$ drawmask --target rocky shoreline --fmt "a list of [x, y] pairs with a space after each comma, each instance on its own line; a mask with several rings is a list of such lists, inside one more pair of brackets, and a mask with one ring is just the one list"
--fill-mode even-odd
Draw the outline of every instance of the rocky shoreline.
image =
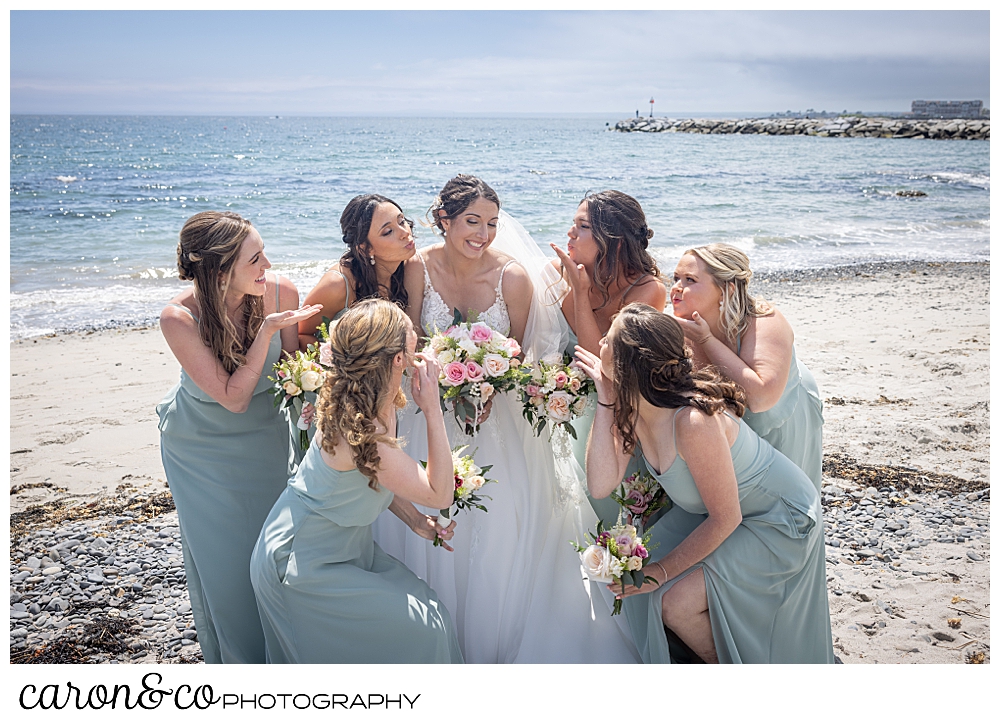
[[805, 135], [823, 137], [858, 137], [981, 140], [990, 140], [990, 119], [914, 119], [844, 116], [836, 118], [811, 119], [807, 118], [711, 119], [634, 118], [620, 121], [608, 129], [619, 132], [647, 132], [762, 135]]

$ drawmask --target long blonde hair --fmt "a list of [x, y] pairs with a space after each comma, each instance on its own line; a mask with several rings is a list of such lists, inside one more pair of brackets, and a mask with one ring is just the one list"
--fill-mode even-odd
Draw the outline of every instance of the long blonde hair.
[[177, 250], [177, 263], [180, 280], [193, 281], [200, 310], [198, 324], [200, 336], [230, 374], [245, 363], [245, 354], [254, 340], [265, 318], [263, 296], [245, 295], [242, 305], [243, 329], [241, 336], [226, 312], [225, 294], [243, 242], [253, 228], [250, 221], [233, 212], [204, 211], [194, 215], [183, 225]]
[[746, 254], [736, 247], [725, 243], [715, 243], [688, 249], [683, 253], [695, 255], [703, 261], [712, 279], [722, 292], [722, 303], [720, 321], [723, 331], [731, 342], [736, 343], [748, 328], [750, 317], [766, 316], [774, 310], [766, 300], [754, 298], [749, 292], [748, 286], [753, 274]]
[[397, 305], [382, 299], [367, 299], [354, 304], [330, 329], [332, 370], [328, 372], [320, 392], [317, 408], [323, 450], [333, 455], [340, 438], [345, 439], [351, 450], [352, 458], [359, 471], [368, 478], [370, 487], [378, 491], [378, 469], [380, 462], [377, 444], [382, 443], [398, 448], [398, 440], [378, 431], [379, 412], [391, 398], [398, 409], [405, 405], [406, 397], [398, 386], [392, 389], [391, 384], [393, 358], [400, 352], [406, 352], [407, 316]]

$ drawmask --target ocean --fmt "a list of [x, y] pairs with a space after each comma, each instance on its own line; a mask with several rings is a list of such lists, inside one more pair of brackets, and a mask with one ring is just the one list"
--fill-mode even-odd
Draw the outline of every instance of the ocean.
[[[150, 323], [180, 287], [175, 264], [178, 233], [187, 217], [202, 210], [229, 209], [250, 218], [263, 237], [274, 271], [291, 278], [303, 296], [343, 251], [338, 218], [350, 197], [375, 191], [396, 200], [410, 217], [421, 221], [439, 188], [460, 171], [480, 176], [497, 190], [504, 208], [522, 222], [549, 255], [548, 242], [563, 243], [578, 203], [585, 193], [614, 187], [639, 199], [654, 233], [650, 248], [668, 276], [685, 248], [721, 240], [746, 250], [755, 269], [770, 271], [818, 268], [868, 261], [989, 261], [989, 142], [783, 136], [614, 133], [606, 129], [621, 118], [372, 118], [12, 116], [10, 138], [10, 336], [18, 338], [75, 330]], [[417, 226], [418, 246], [436, 241], [429, 228]]]

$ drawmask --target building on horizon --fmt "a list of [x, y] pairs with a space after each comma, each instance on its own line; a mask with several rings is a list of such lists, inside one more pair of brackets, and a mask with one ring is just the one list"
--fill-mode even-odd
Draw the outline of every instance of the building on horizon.
[[983, 110], [983, 104], [982, 100], [966, 101], [937, 101], [913, 100], [911, 106], [911, 116], [918, 118], [960, 118], [967, 119], [984, 117]]

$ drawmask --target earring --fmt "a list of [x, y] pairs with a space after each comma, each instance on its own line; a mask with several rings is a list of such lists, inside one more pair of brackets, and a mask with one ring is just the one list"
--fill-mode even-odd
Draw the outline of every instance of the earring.
[[370, 263], [371, 265], [375, 265], [376, 263], [375, 258], [373, 254], [370, 254]]
[[720, 313], [722, 311], [724, 307], [724, 303], [722, 299], [720, 299], [719, 306]]

